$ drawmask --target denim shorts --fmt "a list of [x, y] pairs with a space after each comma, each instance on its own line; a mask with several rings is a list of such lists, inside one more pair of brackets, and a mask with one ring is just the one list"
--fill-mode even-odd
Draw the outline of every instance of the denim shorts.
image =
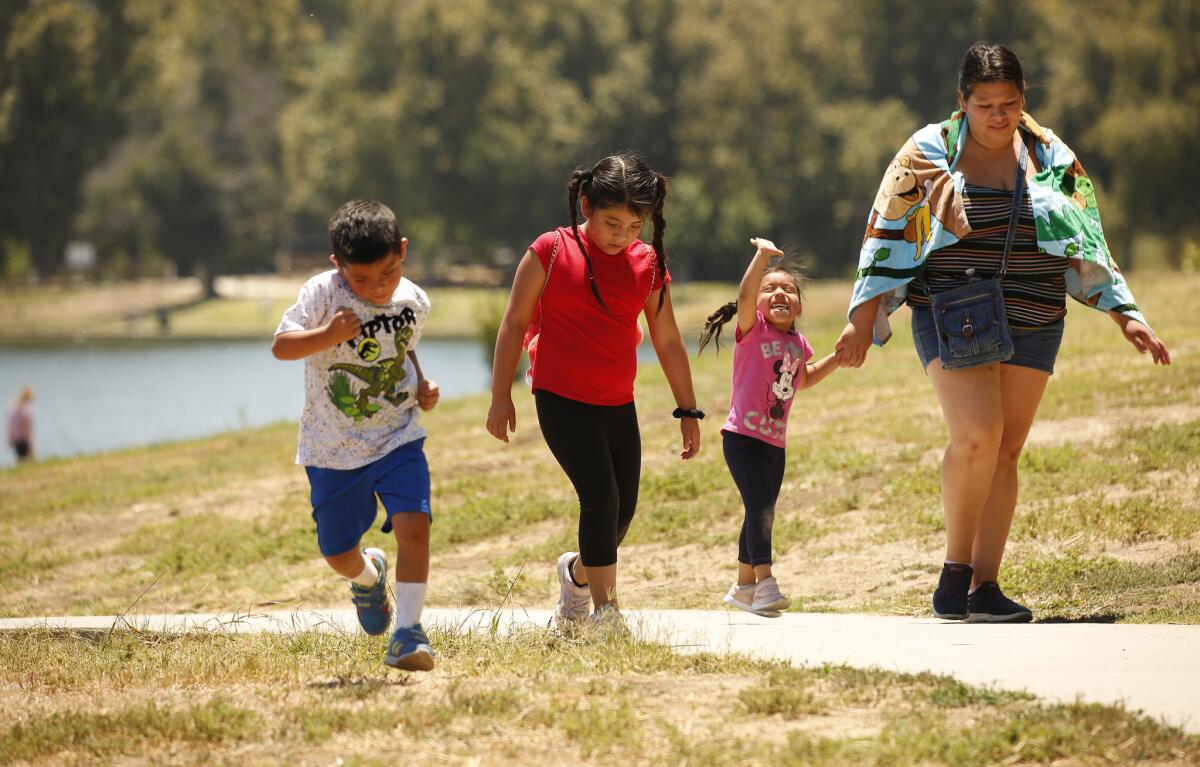
[[[1014, 355], [1002, 364], [1032, 368], [1052, 374], [1064, 331], [1064, 321], [1060, 320], [1052, 325], [1035, 329], [1012, 329]], [[924, 307], [911, 307], [913, 341], [923, 368], [939, 356], [938, 340], [931, 309]]]
[[390, 515], [403, 512], [420, 512], [431, 515], [430, 503], [431, 487], [428, 465], [423, 449], [424, 438], [400, 446], [387, 455], [365, 466], [351, 470], [305, 467], [311, 484], [312, 515], [317, 529], [318, 546], [323, 557], [334, 556], [356, 548], [362, 536], [372, 528], [377, 515], [376, 495], [384, 506], [386, 514], [381, 530], [385, 533], [391, 532]]

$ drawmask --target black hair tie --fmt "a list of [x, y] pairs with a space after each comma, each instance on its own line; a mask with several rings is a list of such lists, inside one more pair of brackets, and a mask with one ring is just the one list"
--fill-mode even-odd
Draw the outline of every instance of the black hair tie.
[[705, 417], [705, 413], [699, 409], [693, 408], [683, 408], [677, 407], [672, 413], [672, 417], [679, 419], [685, 418], [704, 419]]

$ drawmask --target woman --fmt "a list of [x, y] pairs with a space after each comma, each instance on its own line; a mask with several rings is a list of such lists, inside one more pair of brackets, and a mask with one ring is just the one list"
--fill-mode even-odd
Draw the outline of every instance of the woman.
[[[873, 337], [881, 344], [890, 338], [887, 316], [906, 301], [911, 306], [914, 343], [938, 398], [951, 437], [942, 464], [941, 488], [947, 535], [945, 562], [933, 600], [933, 614], [944, 619], [1002, 622], [1032, 621], [1032, 611], [1004, 596], [996, 581], [1016, 503], [1018, 459], [1054, 365], [1063, 330], [1066, 294], [1109, 314], [1131, 344], [1159, 364], [1170, 364], [1170, 353], [1145, 322], [1106, 246], [1090, 180], [1070, 149], [1023, 111], [1025, 82], [1019, 59], [1005, 46], [977, 43], [966, 52], [958, 78], [958, 109], [945, 123], [928, 125], [909, 138], [887, 170], [869, 217], [847, 323], [836, 346], [843, 365], [861, 367]], [[1013, 355], [1005, 361], [949, 370], [942, 366], [929, 296], [965, 285], [972, 267], [976, 277], [996, 277], [1003, 261], [1008, 266], [1000, 281], [1013, 342]], [[1007, 260], [1004, 256], [1018, 174], [1027, 154], [1019, 212]]]

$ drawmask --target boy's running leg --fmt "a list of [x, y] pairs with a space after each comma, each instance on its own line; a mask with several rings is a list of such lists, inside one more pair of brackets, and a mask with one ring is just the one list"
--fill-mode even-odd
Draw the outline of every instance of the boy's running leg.
[[384, 661], [386, 665], [405, 670], [431, 670], [434, 666], [434, 656], [428, 639], [420, 623], [427, 587], [429, 564], [429, 547], [430, 515], [423, 512], [401, 512], [390, 516], [397, 543], [397, 553], [395, 590], [396, 604], [394, 629]]
[[376, 517], [376, 499], [371, 487], [370, 467], [348, 470], [305, 467], [311, 486], [311, 498], [318, 547], [326, 561], [333, 570], [351, 581], [350, 590], [360, 623], [367, 634], [378, 635], [387, 632], [391, 619], [387, 590], [388, 577], [386, 556], [377, 549], [358, 550], [362, 536], [370, 530]]
[[334, 570], [350, 580], [350, 589], [359, 622], [365, 632], [371, 635], [380, 635], [386, 631], [390, 622], [391, 612], [386, 590], [387, 578], [387, 563], [385, 554], [378, 549], [370, 548], [360, 551], [356, 548], [325, 559]]

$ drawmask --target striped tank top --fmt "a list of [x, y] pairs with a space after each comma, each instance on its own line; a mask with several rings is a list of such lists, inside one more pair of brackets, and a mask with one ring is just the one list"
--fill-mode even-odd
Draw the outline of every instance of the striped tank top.
[[[909, 283], [907, 302], [911, 307], [930, 307], [929, 295], [966, 284], [965, 270], [974, 267], [979, 278], [992, 278], [1000, 270], [1011, 210], [1013, 192], [966, 183], [963, 194], [963, 206], [972, 230], [966, 237], [951, 245], [931, 252], [927, 257], [920, 276]], [[1030, 329], [1052, 325], [1065, 317], [1065, 279], [1066, 259], [1043, 253], [1038, 246], [1031, 199], [1026, 191], [1022, 198], [1022, 204], [1006, 274], [1001, 282], [1009, 325], [1015, 329]]]

